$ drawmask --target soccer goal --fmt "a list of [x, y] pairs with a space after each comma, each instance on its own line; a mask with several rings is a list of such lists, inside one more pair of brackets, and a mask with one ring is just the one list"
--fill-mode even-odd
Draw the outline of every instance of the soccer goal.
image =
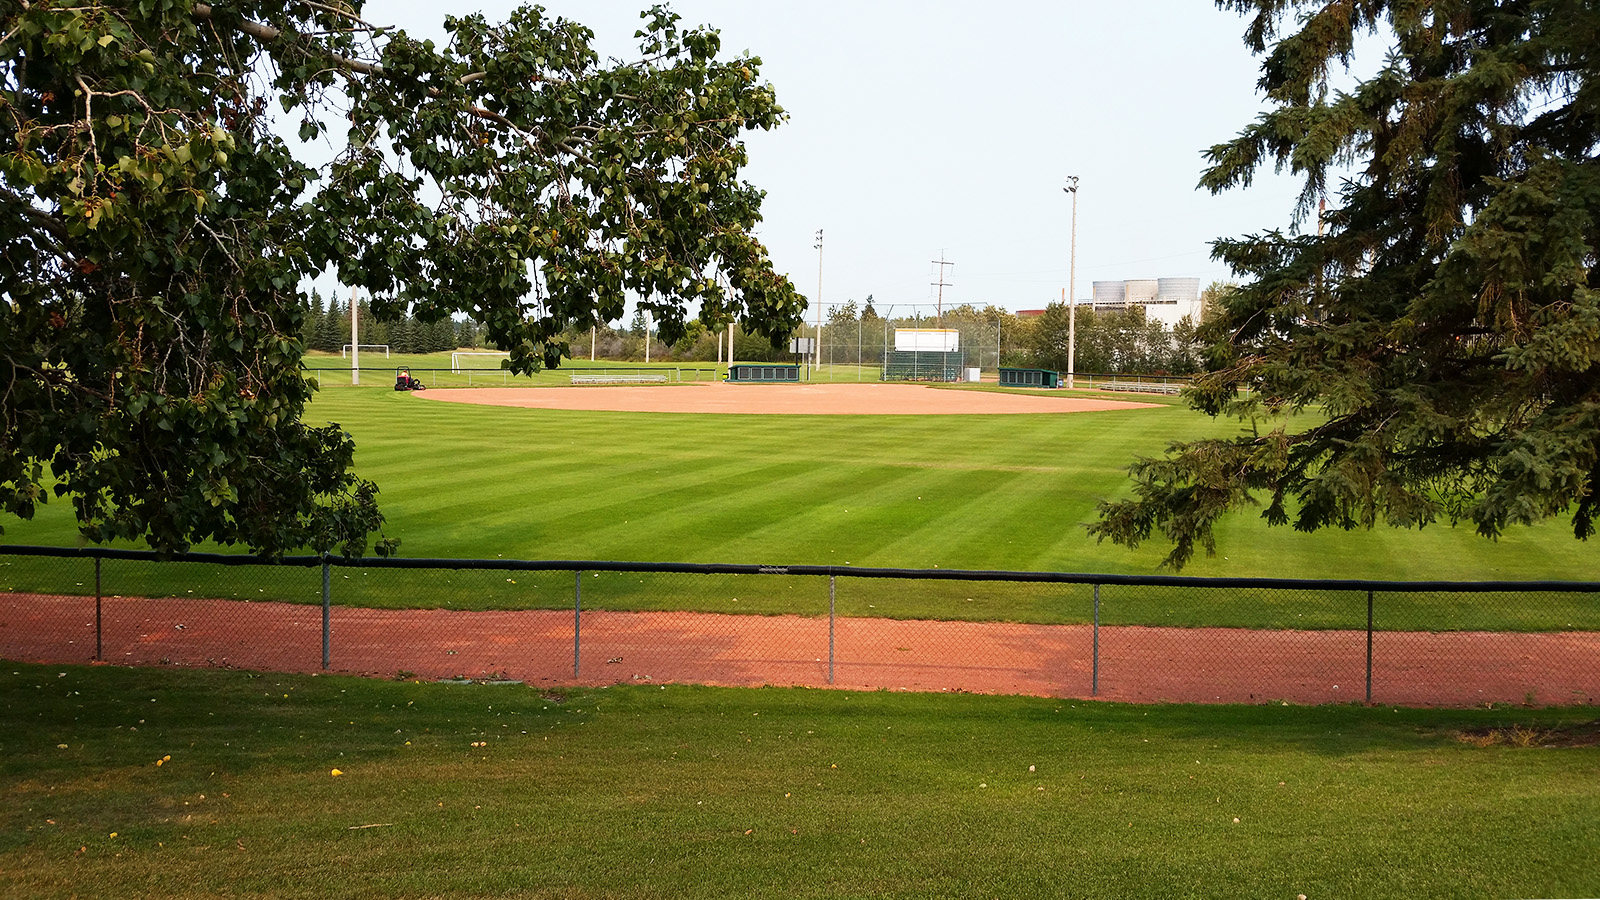
[[490, 357], [496, 359], [504, 359], [509, 358], [509, 352], [491, 352], [453, 351], [451, 355], [452, 372], [462, 372], [462, 361], [474, 358]]
[[390, 358], [390, 347], [386, 344], [366, 344], [360, 345], [344, 344], [341, 350], [341, 357], [346, 358], [353, 347], [357, 347], [361, 350], [377, 350], [381, 349], [384, 353], [386, 358]]

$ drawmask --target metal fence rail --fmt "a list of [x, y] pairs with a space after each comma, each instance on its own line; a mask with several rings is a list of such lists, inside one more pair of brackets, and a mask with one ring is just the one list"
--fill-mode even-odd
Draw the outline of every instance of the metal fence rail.
[[272, 562], [248, 556], [195, 553], [165, 558], [143, 551], [0, 546], [0, 656], [20, 660], [218, 666], [408, 677], [520, 680], [539, 685], [660, 682], [1011, 693], [1140, 701], [1233, 702], [1377, 702], [1424, 705], [1593, 703], [1600, 695], [1600, 582], [1386, 582], [632, 562], [288, 557]]

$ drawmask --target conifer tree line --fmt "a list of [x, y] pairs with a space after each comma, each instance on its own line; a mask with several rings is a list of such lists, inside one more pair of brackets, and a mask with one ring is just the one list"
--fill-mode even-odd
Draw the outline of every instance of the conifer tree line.
[[[388, 345], [392, 353], [424, 353], [445, 352], [463, 348], [478, 348], [482, 342], [482, 326], [470, 320], [455, 321], [448, 318], [430, 323], [423, 322], [408, 314], [394, 321], [380, 321], [374, 317], [367, 303], [360, 302], [359, 340], [362, 345]], [[301, 335], [308, 350], [339, 353], [351, 342], [349, 303], [342, 303], [335, 297], [324, 300], [314, 288], [306, 306]]]

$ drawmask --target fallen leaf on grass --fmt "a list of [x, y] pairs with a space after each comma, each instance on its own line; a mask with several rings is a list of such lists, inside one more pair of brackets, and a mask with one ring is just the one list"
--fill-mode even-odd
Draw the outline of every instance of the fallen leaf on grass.
[[339, 769], [335, 768], [331, 770], [331, 776], [336, 777], [340, 776], [344, 773]]

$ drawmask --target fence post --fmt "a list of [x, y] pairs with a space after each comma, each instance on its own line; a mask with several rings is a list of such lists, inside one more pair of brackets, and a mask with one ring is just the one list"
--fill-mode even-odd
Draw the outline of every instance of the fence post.
[[324, 553], [322, 559], [322, 669], [327, 670], [330, 665], [330, 611], [331, 607], [330, 596], [330, 564], [328, 556]]
[[574, 630], [574, 650], [573, 663], [574, 679], [579, 679], [580, 673], [581, 625], [580, 621], [581, 605], [581, 582], [582, 572], [578, 570], [575, 574]]
[[1373, 622], [1374, 592], [1370, 588], [1367, 593], [1366, 655], [1366, 702], [1370, 704], [1372, 700], [1373, 633]]
[[1092, 682], [1091, 696], [1098, 696], [1099, 638], [1100, 596], [1100, 585], [1096, 583], [1093, 587], [1094, 610], [1093, 615]]
[[830, 574], [829, 591], [829, 651], [828, 684], [834, 684], [835, 641], [836, 575]]
[[95, 621], [96, 635], [96, 650], [95, 657], [96, 661], [103, 661], [102, 624], [102, 558], [97, 555], [95, 559], [95, 583], [96, 617]]

